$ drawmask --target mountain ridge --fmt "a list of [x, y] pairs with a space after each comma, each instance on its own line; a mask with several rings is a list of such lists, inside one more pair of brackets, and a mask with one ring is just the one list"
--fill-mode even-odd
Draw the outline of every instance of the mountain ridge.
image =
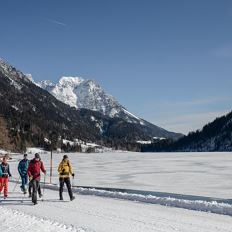
[[175, 139], [179, 138], [183, 135], [179, 133], [170, 132], [143, 119], [137, 116], [130, 112], [123, 106], [112, 96], [106, 93], [102, 87], [97, 83], [93, 80], [87, 79], [86, 80], [80, 77], [62, 76], [56, 84], [48, 80], [43, 81], [36, 83], [41, 87], [49, 92], [59, 100], [73, 107], [77, 108], [83, 108], [99, 112], [103, 114], [112, 118], [118, 117], [123, 119], [130, 123], [140, 124], [140, 125], [149, 127], [155, 132], [154, 136], [166, 137]]
[[165, 152], [173, 151], [182, 152], [203, 152], [226, 151], [232, 151], [232, 111], [225, 115], [218, 117], [213, 121], [207, 124], [200, 130], [194, 131], [196, 132], [191, 132], [187, 135], [174, 142], [172, 141], [163, 141], [143, 146], [142, 151], [150, 152], [148, 151]]
[[[5, 129], [8, 135], [9, 139], [4, 142], [4, 146], [12, 147], [13, 150], [22, 151], [27, 146], [45, 146], [45, 138], [49, 138], [51, 133], [55, 132], [57, 137], [70, 140], [76, 139], [80, 139], [84, 141], [95, 142], [99, 144], [117, 149], [133, 150], [135, 151], [140, 148], [134, 142], [138, 140], [145, 140], [150, 138], [156, 134], [153, 129], [143, 125], [130, 123], [120, 118], [111, 118], [96, 111], [92, 111], [87, 109], [77, 109], [62, 102], [57, 99], [47, 91], [34, 84], [30, 75], [26, 75], [8, 63], [4, 62], [4, 60], [0, 59], [0, 115], [3, 119], [0, 122], [5, 122]], [[162, 129], [159, 133], [163, 134]], [[11, 144], [5, 144], [7, 142]]]

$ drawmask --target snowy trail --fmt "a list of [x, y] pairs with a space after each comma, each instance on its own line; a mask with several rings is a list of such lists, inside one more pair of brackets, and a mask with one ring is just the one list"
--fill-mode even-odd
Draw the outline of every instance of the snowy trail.
[[[0, 210], [2, 215], [0, 217], [0, 225], [1, 231], [9, 232], [30, 231], [33, 227], [33, 231], [36, 232], [44, 231], [49, 232], [66, 232], [64, 231], [71, 232], [84, 232], [87, 230], [80, 228], [76, 228], [72, 226], [67, 226], [54, 221], [48, 220], [41, 218], [29, 215], [16, 210], [8, 209], [4, 207], [0, 206]], [[42, 230], [40, 229], [43, 228]]]
[[[227, 199], [207, 197], [199, 196], [178, 194], [158, 192], [150, 191], [146, 191], [126, 189], [106, 188], [99, 187], [73, 186], [73, 192], [83, 195], [89, 195], [115, 199], [134, 201], [144, 203], [153, 204], [157, 204], [167, 206], [200, 211], [208, 212], [226, 215], [232, 216], [232, 199]], [[45, 188], [48, 189], [58, 191], [59, 187], [55, 184], [45, 184]], [[17, 181], [12, 181], [15, 183]]]
[[[111, 231], [124, 232], [139, 232], [143, 231], [150, 232], [150, 231], [163, 232], [185, 231], [192, 232], [228, 232], [232, 231], [232, 217], [208, 213], [168, 207], [157, 205], [139, 203], [130, 201], [75, 194], [76, 200], [72, 202], [68, 201], [67, 193], [64, 194], [65, 198], [64, 202], [57, 201], [58, 192], [53, 190], [45, 190], [46, 197], [44, 202], [40, 201], [37, 206], [33, 206], [27, 197], [24, 203], [20, 203], [22, 196], [20, 192], [11, 193], [9, 200], [1, 203], [0, 208], [3, 213], [0, 214], [0, 230], [6, 232], [11, 231], [27, 231], [27, 228], [32, 228], [36, 231], [87, 231], [107, 232]], [[11, 198], [15, 201], [10, 201]]]
[[[47, 185], [45, 191], [45, 201], [34, 207], [28, 198], [21, 204], [22, 194], [18, 192], [9, 194], [9, 201], [0, 203], [0, 231], [12, 232], [38, 231], [42, 232], [46, 231], [101, 232], [155, 232], [228, 232], [232, 232], [231, 175], [231, 166], [232, 154], [194, 154], [186, 156], [185, 154], [144, 154], [117, 154], [69, 154], [73, 163], [78, 176], [78, 185], [103, 187], [103, 189], [83, 188], [74, 188], [76, 200], [72, 202], [68, 201], [67, 193], [64, 194], [65, 202], [59, 202], [57, 187], [58, 182], [57, 167], [58, 163], [62, 158], [63, 154], [56, 154], [54, 159], [53, 180], [54, 185]], [[10, 163], [13, 175], [17, 180], [17, 164], [21, 156], [16, 156]], [[44, 154], [43, 159], [47, 170], [49, 166], [49, 155]], [[11, 192], [16, 184], [11, 182], [10, 187]], [[197, 211], [197, 210], [213, 212], [218, 214]], [[132, 189], [123, 192], [127, 188]]]

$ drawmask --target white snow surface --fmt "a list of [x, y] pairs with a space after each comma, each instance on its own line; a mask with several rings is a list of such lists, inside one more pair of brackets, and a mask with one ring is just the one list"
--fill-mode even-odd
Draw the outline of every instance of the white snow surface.
[[105, 93], [103, 89], [95, 82], [91, 80], [85, 80], [81, 77], [77, 77], [63, 76], [56, 85], [49, 81], [43, 81], [38, 84], [43, 88], [47, 90], [56, 97], [56, 98], [73, 107], [80, 108], [85, 108], [102, 112], [104, 114], [110, 114], [112, 107], [118, 113], [116, 109], [121, 107], [117, 101], [111, 96]]
[[[105, 153], [93, 153], [89, 154], [83, 153], [69, 153], [68, 155], [78, 176], [78, 185], [85, 186], [90, 186], [120, 188], [163, 192], [191, 195], [198, 195], [208, 197], [223, 198], [232, 199], [232, 152], [218, 152], [212, 153], [208, 152], [196, 153], [144, 153], [122, 152], [107, 152]], [[28, 151], [31, 158], [36, 152], [41, 153], [41, 156], [45, 162], [45, 166], [49, 169], [50, 161], [50, 153], [46, 152], [39, 148], [29, 148]], [[62, 152], [58, 154], [54, 153], [53, 168], [53, 183], [58, 184], [57, 166], [63, 156]], [[12, 163], [13, 167], [16, 164]], [[94, 146], [96, 144], [90, 144]]]
[[65, 231], [70, 232], [82, 232], [87, 231], [87, 230], [80, 228], [76, 228], [73, 226], [68, 226], [52, 220], [44, 219], [43, 217], [33, 216], [31, 214], [27, 214], [20, 211], [0, 206], [1, 215], [0, 218], [0, 227], [1, 231], [10, 232], [30, 231], [37, 232], [43, 231], [52, 232], [61, 232]]
[[0, 154], [6, 154], [8, 152], [2, 149], [0, 149]]
[[113, 97], [105, 92], [99, 84], [92, 80], [86, 80], [80, 77], [65, 76], [60, 79], [58, 83], [52, 83], [51, 81], [47, 80], [37, 83], [40, 87], [48, 91], [59, 100], [72, 107], [79, 108], [84, 108], [99, 112], [110, 117], [120, 117], [126, 120], [131, 123], [140, 123], [141, 125], [145, 125], [144, 121], [128, 111]]
[[172, 232], [176, 231], [185, 232], [228, 232], [232, 230], [231, 217], [228, 216], [168, 207], [164, 206], [148, 204], [143, 204], [136, 202], [91, 196], [81, 195], [75, 194], [76, 198], [73, 202], [69, 202], [66, 192], [64, 195], [65, 200], [61, 203], [58, 199], [58, 192], [53, 190], [45, 190], [45, 199], [36, 206], [32, 206], [29, 199], [24, 199], [23, 203], [19, 202], [22, 198], [22, 194], [18, 192], [12, 193], [13, 202], [7, 201], [1, 203], [0, 208], [1, 212], [0, 217], [0, 231], [11, 232], [15, 231], [19, 232], [30, 231], [40, 232], [47, 231], [92, 231], [107, 232], [111, 231], [122, 232], [142, 232], [159, 231]]
[[148, 140], [149, 141], [143, 141], [139, 140], [135, 142], [138, 142], [136, 143], [145, 144], [151, 144], [153, 142]]
[[123, 109], [125, 113], [135, 118], [140, 121], [141, 119], [136, 116], [125, 109]]
[[[107, 152], [105, 153], [94, 153], [90, 154], [80, 153], [72, 153], [68, 154], [73, 164], [74, 169], [78, 176], [78, 184], [82, 186], [91, 186], [133, 189], [174, 193], [181, 194], [196, 195], [212, 197], [232, 199], [232, 152], [198, 153], [148, 153], [118, 152]], [[57, 166], [63, 154], [55, 154], [53, 173], [56, 175], [53, 179], [54, 183], [58, 183]], [[49, 168], [50, 158], [49, 154], [42, 154], [42, 157], [45, 161], [45, 165]]]
[[[120, 231], [134, 232], [141, 231], [159, 231], [172, 232], [176, 231], [201, 232], [227, 232], [232, 231], [231, 217], [232, 213], [232, 207], [231, 203], [208, 202], [203, 200], [193, 200], [179, 199], [172, 197], [165, 197], [100, 190], [99, 189], [73, 188], [76, 198], [73, 202], [69, 202], [67, 192], [64, 193], [65, 202], [58, 201], [58, 185], [57, 166], [64, 154], [53, 153], [54, 175], [56, 176], [52, 179], [53, 185], [46, 184], [44, 201], [33, 207], [29, 199], [25, 198], [23, 203], [20, 202], [22, 195], [16, 187], [16, 192], [11, 192], [16, 183], [10, 183], [9, 201], [3, 201], [0, 205], [1, 212], [0, 217], [0, 231], [28, 231], [32, 228], [36, 231]], [[73, 153], [68, 155], [73, 164], [76, 177], [74, 185], [82, 185], [121, 188], [155, 191], [215, 197], [231, 199], [232, 194], [231, 187], [232, 153], [130, 153], [110, 152], [112, 153], [90, 154]], [[14, 155], [10, 163], [13, 175], [17, 180], [17, 164], [21, 156]], [[49, 153], [41, 154], [49, 175]], [[28, 154], [32, 159], [33, 154]], [[39, 148], [32, 151], [39, 151]], [[196, 210], [207, 211], [202, 212]]]

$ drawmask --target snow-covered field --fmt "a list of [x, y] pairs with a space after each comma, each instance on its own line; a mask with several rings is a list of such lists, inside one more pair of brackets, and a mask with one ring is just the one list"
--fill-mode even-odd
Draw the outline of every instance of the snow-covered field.
[[[36, 206], [32, 206], [30, 200], [25, 198], [23, 203], [19, 202], [22, 198], [20, 191], [12, 192], [15, 182], [10, 183], [10, 200], [0, 203], [0, 223], [0, 231], [29, 231], [32, 227], [34, 231], [125, 231], [129, 232], [144, 231], [161, 231], [170, 232], [174, 231], [205, 232], [232, 231], [232, 206], [231, 202], [232, 196], [232, 153], [147, 153], [116, 152], [112, 153], [86, 154], [68, 154], [73, 164], [76, 176], [74, 185], [98, 187], [106, 187], [164, 192], [164, 196], [151, 196], [128, 193], [118, 193], [100, 190], [74, 188], [76, 200], [72, 202], [68, 201], [67, 193], [63, 194], [67, 197], [63, 203], [58, 200], [57, 187], [47, 185], [43, 202]], [[206, 202], [200, 199], [184, 200], [185, 194], [190, 195], [220, 198], [227, 201], [226, 203], [212, 202]], [[58, 179], [56, 167], [64, 154], [53, 154], [53, 183], [57, 185]], [[12, 161], [10, 162], [14, 178], [17, 179], [18, 175], [16, 169], [20, 156], [14, 156]], [[41, 154], [48, 171], [50, 154]], [[217, 214], [190, 210], [189, 209], [217, 212]], [[168, 197], [170, 193], [176, 193], [179, 198]], [[219, 215], [218, 213], [226, 214], [228, 215]]]
[[177, 232], [231, 232], [232, 230], [232, 221], [231, 217], [216, 214], [201, 212], [150, 204], [143, 204], [135, 202], [98, 197], [94, 196], [76, 195], [76, 200], [72, 202], [68, 201], [67, 192], [65, 195], [65, 201], [61, 202], [57, 199], [58, 195], [57, 191], [50, 190], [46, 190], [45, 200], [36, 206], [32, 206], [28, 198], [23, 204], [17, 200], [22, 198], [21, 193], [12, 193], [13, 202], [3, 202], [0, 206], [0, 230], [6, 232], [23, 232], [27, 231], [40, 232], [49, 232], [53, 231], [59, 232], [64, 231], [111, 232], [109, 231], [122, 232]]
[[[100, 153], [90, 154], [80, 153], [68, 154], [73, 164], [77, 177], [75, 181], [75, 185], [121, 188], [155, 191], [183, 194], [197, 195], [222, 198], [227, 198], [232, 199], [232, 153], [146, 153], [118, 152], [114, 153]], [[58, 183], [57, 172], [58, 163], [62, 158], [63, 154], [54, 154], [53, 171], [55, 178], [52, 179], [54, 183]], [[50, 162], [50, 154], [41, 155], [49, 171]]]

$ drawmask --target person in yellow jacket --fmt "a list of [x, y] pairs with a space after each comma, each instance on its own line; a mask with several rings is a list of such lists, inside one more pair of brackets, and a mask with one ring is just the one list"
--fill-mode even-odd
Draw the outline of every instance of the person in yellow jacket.
[[69, 196], [71, 201], [75, 199], [75, 196], [74, 198], [72, 190], [71, 186], [70, 177], [71, 174], [74, 179], [74, 174], [72, 168], [72, 166], [69, 160], [67, 155], [64, 155], [62, 160], [59, 165], [58, 169], [59, 175], [59, 184], [60, 182], [59, 194], [60, 200], [63, 200], [63, 192], [64, 182], [66, 185], [68, 190]]

